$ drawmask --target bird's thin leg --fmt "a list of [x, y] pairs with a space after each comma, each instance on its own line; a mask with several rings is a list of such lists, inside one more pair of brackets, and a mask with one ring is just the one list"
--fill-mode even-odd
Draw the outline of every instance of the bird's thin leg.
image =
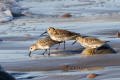
[[42, 54], [43, 55], [47, 52], [47, 48]]
[[60, 45], [60, 43], [58, 43], [58, 47], [55, 49], [59, 49]]
[[50, 56], [50, 47], [49, 50], [48, 56]]
[[93, 55], [95, 55], [97, 51], [97, 48], [94, 48], [92, 56]]
[[66, 49], [65, 46], [65, 40], [64, 43], [64, 51]]

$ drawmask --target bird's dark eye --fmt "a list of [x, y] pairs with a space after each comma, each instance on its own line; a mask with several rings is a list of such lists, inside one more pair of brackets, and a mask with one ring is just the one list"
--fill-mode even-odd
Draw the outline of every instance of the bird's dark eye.
[[32, 49], [32, 48], [31, 47], [31, 49]]

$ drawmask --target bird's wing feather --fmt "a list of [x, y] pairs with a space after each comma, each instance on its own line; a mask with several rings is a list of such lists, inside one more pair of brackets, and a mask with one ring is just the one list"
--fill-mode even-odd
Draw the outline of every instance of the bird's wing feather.
[[57, 42], [52, 40], [53, 39], [51, 39], [47, 37], [48, 38], [44, 38], [37, 41], [38, 44], [42, 46], [49, 45], [57, 44]]
[[57, 29], [55, 33], [57, 36], [70, 36], [81, 35], [79, 34], [74, 32], [66, 31], [68, 30]]

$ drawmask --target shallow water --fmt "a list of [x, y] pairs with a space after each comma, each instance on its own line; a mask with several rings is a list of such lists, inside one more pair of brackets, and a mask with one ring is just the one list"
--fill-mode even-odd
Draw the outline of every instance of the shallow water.
[[[61, 0], [35, 0], [37, 1], [31, 0], [22, 0], [18, 3], [24, 7], [26, 7], [31, 8], [28, 10], [34, 14], [31, 16], [18, 18], [13, 20], [13, 21], [6, 23], [1, 23], [0, 26], [0, 64], [10, 73], [18, 80], [87, 80], [86, 76], [90, 73], [95, 73], [100, 75], [95, 78], [95, 79], [106, 80], [110, 79], [112, 80], [116, 80], [120, 79], [119, 75], [120, 65], [119, 61], [120, 59], [120, 50], [119, 48], [120, 38], [117, 38], [116, 33], [120, 31], [120, 18], [118, 17], [120, 14], [119, 6], [120, 8], [119, 0], [108, 0], [110, 1], [103, 0], [103, 2], [99, 0], [71, 0], [67, 1]], [[119, 53], [117, 54], [111, 54], [92, 56], [85, 56], [81, 54], [80, 54], [82, 50], [83, 49], [79, 43], [77, 43], [73, 46], [71, 45], [73, 41], [68, 41], [66, 46], [67, 48], [64, 52], [63, 48], [63, 44], [61, 44], [61, 46], [59, 50], [55, 49], [57, 45], [51, 48], [51, 54], [50, 58], [47, 54], [44, 56], [40, 54], [44, 51], [36, 51], [32, 53], [32, 57], [28, 57], [28, 52], [29, 46], [33, 44], [37, 39], [42, 38], [48, 36], [46, 35], [39, 37], [41, 33], [45, 31], [49, 26], [52, 26], [56, 28], [64, 29], [75, 32], [80, 33], [83, 35], [92, 36], [111, 42], [107, 43]], [[76, 69], [64, 71], [63, 67], [64, 65], [68, 65], [73, 67], [75, 66], [80, 67], [80, 69]], [[73, 17], [69, 18], [64, 18], [58, 17], [61, 15], [65, 13], [71, 13]]]

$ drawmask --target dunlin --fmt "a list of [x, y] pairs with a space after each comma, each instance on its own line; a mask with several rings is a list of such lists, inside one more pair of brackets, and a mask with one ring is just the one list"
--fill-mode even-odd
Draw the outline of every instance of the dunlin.
[[73, 44], [77, 42], [79, 42], [83, 47], [90, 48], [96, 48], [100, 47], [108, 42], [108, 41], [101, 40], [94, 37], [86, 37], [78, 36], [76, 39], [76, 40]]
[[42, 35], [46, 33], [48, 33], [51, 39], [55, 40], [56, 41], [64, 42], [64, 50], [65, 48], [65, 41], [71, 40], [75, 40], [78, 35], [80, 35], [80, 34], [73, 32], [68, 31], [66, 30], [60, 29], [56, 29], [52, 27], [50, 27], [46, 30], [48, 31], [45, 31], [45, 32], [40, 35]]
[[50, 55], [50, 47], [51, 47], [56, 44], [60, 44], [60, 42], [55, 41], [50, 38], [51, 37], [47, 37], [45, 38], [39, 39], [37, 42], [30, 46], [29, 51], [30, 51], [29, 56], [32, 54], [30, 53], [36, 50], [45, 50], [45, 52], [41, 53], [44, 55], [47, 51], [48, 49], [49, 51], [48, 55]]

